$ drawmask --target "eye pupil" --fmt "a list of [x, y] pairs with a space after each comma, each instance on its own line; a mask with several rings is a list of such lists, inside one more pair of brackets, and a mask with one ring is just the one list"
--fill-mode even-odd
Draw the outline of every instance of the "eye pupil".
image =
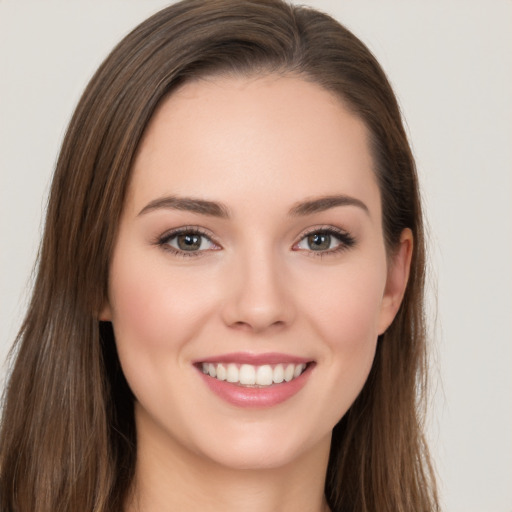
[[177, 244], [180, 249], [186, 251], [191, 251], [198, 250], [201, 245], [201, 236], [196, 234], [189, 233], [183, 234], [178, 235], [177, 240]]
[[315, 250], [325, 250], [330, 248], [331, 242], [331, 235], [324, 233], [315, 233], [308, 236], [308, 244], [310, 249]]

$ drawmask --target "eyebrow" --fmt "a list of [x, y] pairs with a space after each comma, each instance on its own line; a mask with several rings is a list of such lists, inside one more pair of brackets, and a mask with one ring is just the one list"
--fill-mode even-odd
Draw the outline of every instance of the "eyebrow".
[[230, 217], [229, 210], [226, 206], [220, 203], [197, 198], [185, 197], [168, 196], [156, 199], [147, 204], [139, 213], [139, 216], [148, 212], [160, 209], [172, 209], [192, 212], [195, 213], [222, 218], [226, 218]]
[[305, 216], [324, 211], [335, 207], [344, 206], [355, 206], [360, 208], [369, 214], [369, 210], [365, 203], [360, 200], [359, 199], [344, 195], [334, 195], [330, 196], [325, 196], [297, 203], [290, 209], [289, 214], [293, 216]]
[[[221, 203], [197, 198], [188, 197], [166, 196], [167, 197], [158, 198], [150, 202], [139, 212], [139, 216], [152, 211], [160, 209], [172, 209], [191, 212], [199, 214], [222, 218], [230, 218], [229, 208], [225, 205]], [[335, 207], [344, 206], [356, 206], [369, 213], [368, 207], [360, 200], [346, 195], [334, 195], [332, 196], [326, 196], [296, 203], [289, 211], [289, 215], [294, 216], [305, 216], [324, 211]]]

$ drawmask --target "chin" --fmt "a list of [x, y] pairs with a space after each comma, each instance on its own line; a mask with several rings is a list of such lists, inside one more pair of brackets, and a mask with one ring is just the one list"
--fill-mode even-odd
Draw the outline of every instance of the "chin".
[[312, 432], [308, 435], [300, 429], [300, 422], [296, 422], [297, 432], [292, 428], [281, 428], [274, 426], [258, 426], [254, 424], [242, 425], [234, 432], [224, 429], [227, 435], [222, 439], [209, 439], [208, 444], [202, 446], [201, 456], [222, 467], [237, 470], [275, 470], [286, 467], [319, 451], [328, 455], [330, 446], [331, 430], [324, 432]]

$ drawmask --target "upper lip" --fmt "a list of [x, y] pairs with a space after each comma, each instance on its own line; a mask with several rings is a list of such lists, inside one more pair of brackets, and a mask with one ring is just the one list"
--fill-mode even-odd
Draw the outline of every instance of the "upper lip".
[[255, 366], [268, 364], [291, 363], [295, 364], [308, 363], [312, 361], [311, 359], [288, 354], [272, 352], [273, 353], [267, 353], [257, 354], [245, 352], [237, 352], [233, 353], [229, 353], [212, 356], [194, 361], [194, 364], [201, 363], [224, 363], [247, 364], [253, 365]]

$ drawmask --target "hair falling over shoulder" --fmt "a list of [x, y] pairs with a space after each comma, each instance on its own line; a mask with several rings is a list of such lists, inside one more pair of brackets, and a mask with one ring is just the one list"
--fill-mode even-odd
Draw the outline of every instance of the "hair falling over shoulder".
[[393, 251], [403, 229], [410, 228], [414, 236], [414, 252], [409, 283], [399, 313], [386, 333], [381, 336], [371, 374], [359, 397], [334, 429], [325, 492], [333, 512], [430, 512], [439, 510], [435, 482], [422, 427], [423, 402], [426, 390], [426, 344], [424, 306], [425, 254], [421, 207], [416, 170], [395, 97], [380, 65], [361, 41], [331, 17], [310, 8], [293, 6], [280, 0], [185, 0], [160, 11], [133, 30], [108, 56], [88, 85], [76, 109], [65, 136], [54, 175], [32, 299], [13, 350], [13, 366], [5, 392], [0, 438], [0, 510], [7, 512], [109, 512], [122, 509], [134, 476], [136, 445], [132, 395], [119, 365], [111, 325], [97, 319], [107, 294], [110, 259], [134, 157], [144, 131], [159, 103], [179, 85], [192, 79], [219, 74], [293, 73], [318, 84], [337, 95], [365, 123], [371, 135], [375, 172], [381, 192], [384, 232], [388, 251]]

